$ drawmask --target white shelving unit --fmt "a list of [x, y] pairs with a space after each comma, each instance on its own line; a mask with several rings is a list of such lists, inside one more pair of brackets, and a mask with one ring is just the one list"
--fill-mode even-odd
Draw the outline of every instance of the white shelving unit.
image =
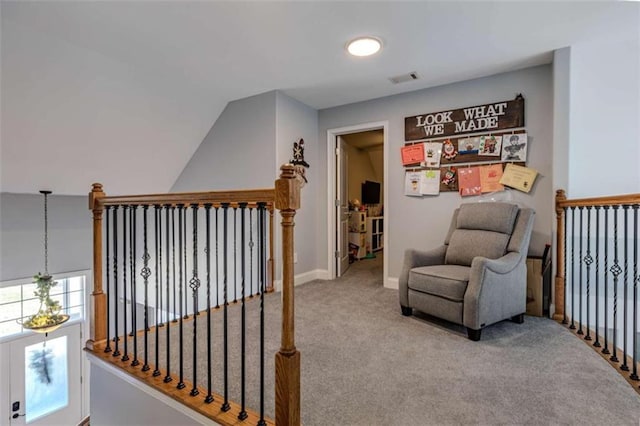
[[379, 216], [379, 217], [367, 217], [366, 236], [366, 242], [367, 252], [375, 252], [383, 249], [383, 217]]

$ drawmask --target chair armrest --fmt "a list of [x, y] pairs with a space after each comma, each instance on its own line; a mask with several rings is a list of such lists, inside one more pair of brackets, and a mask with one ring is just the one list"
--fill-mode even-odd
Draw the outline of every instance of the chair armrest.
[[522, 254], [515, 252], [511, 252], [498, 259], [490, 259], [479, 256], [474, 258], [471, 266], [472, 270], [471, 275], [474, 276], [474, 271], [478, 272], [482, 269], [487, 269], [498, 274], [507, 274], [517, 267], [521, 260]]
[[488, 259], [484, 257], [474, 257], [471, 267], [470, 278], [464, 298], [464, 306], [463, 321], [465, 326], [476, 330], [493, 323], [526, 312], [526, 273], [525, 256], [516, 252], [511, 252], [498, 259]]
[[430, 251], [423, 251], [412, 249], [405, 250], [404, 261], [402, 271], [399, 278], [399, 290], [400, 304], [403, 306], [408, 306], [408, 283], [409, 273], [411, 269], [417, 267], [444, 264], [444, 262], [447, 246], [443, 245]]

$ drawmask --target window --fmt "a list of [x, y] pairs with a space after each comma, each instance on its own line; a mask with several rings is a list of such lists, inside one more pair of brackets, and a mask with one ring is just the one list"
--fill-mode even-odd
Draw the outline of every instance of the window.
[[[18, 320], [33, 314], [37, 312], [40, 306], [39, 301], [34, 292], [36, 286], [31, 278], [0, 283], [0, 338], [18, 334], [25, 332]], [[88, 273], [77, 272], [65, 274], [54, 275], [54, 279], [58, 284], [51, 289], [50, 295], [53, 300], [57, 300], [62, 308], [62, 312], [70, 315], [71, 320], [83, 319], [85, 315], [85, 289]]]

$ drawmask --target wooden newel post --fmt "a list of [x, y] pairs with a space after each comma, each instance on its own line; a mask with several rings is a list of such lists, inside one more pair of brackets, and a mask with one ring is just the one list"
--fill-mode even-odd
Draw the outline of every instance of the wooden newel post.
[[556, 266], [555, 289], [555, 312], [553, 318], [559, 321], [564, 319], [564, 306], [565, 296], [564, 291], [565, 275], [564, 262], [565, 243], [564, 239], [565, 227], [564, 207], [560, 206], [562, 202], [566, 201], [566, 193], [561, 189], [556, 191], [555, 202], [555, 207], [557, 224], [556, 229]]
[[93, 350], [95, 343], [106, 339], [106, 296], [103, 292], [102, 281], [103, 274], [102, 265], [102, 227], [103, 205], [98, 201], [106, 195], [102, 189], [102, 185], [95, 182], [92, 186], [92, 190], [89, 194], [89, 208], [93, 213], [93, 287], [91, 295], [90, 314], [91, 326], [89, 339], [87, 342], [87, 347]]
[[287, 164], [281, 167], [281, 175], [275, 184], [276, 208], [280, 211], [282, 218], [282, 257], [283, 261], [282, 282], [282, 326], [281, 347], [275, 358], [275, 400], [276, 426], [300, 426], [300, 355], [295, 346], [294, 319], [294, 220], [296, 210], [300, 208], [300, 184], [296, 177], [296, 173], [293, 165]]

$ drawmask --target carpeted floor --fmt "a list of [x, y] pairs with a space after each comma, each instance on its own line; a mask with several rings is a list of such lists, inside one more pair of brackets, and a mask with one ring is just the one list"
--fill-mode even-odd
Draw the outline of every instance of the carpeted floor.
[[[382, 287], [382, 258], [380, 254], [376, 259], [357, 261], [342, 278], [332, 281], [315, 281], [296, 287], [296, 342], [302, 356], [302, 419], [305, 426], [322, 425], [541, 424], [638, 424], [640, 417], [640, 397], [614, 369], [590, 348], [558, 324], [548, 319], [527, 317], [522, 325], [506, 321], [484, 329], [480, 343], [468, 340], [462, 327], [424, 316], [401, 317], [396, 291]], [[279, 346], [280, 330], [280, 294], [266, 296], [266, 342], [265, 413], [273, 417], [273, 357]], [[258, 410], [258, 302], [248, 302], [247, 406]], [[239, 305], [229, 307], [230, 333], [229, 396], [239, 402]], [[222, 393], [221, 311], [213, 313], [213, 372], [214, 392]], [[206, 387], [205, 315], [200, 315], [198, 322], [198, 346], [202, 354], [198, 361], [198, 382]], [[176, 384], [178, 366], [176, 325], [171, 323], [172, 375]], [[193, 329], [192, 323], [185, 323], [185, 349], [189, 351]], [[185, 379], [191, 380], [190, 356], [185, 356]], [[150, 364], [154, 358], [153, 335], [150, 335]], [[164, 369], [165, 359], [162, 352], [159, 365]], [[166, 331], [161, 328], [161, 342]]]

